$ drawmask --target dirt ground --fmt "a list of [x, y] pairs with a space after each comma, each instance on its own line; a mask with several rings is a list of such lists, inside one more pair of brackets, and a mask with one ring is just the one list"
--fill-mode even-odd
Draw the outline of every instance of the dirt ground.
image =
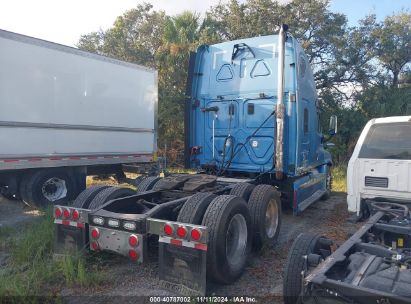
[[[207, 296], [249, 296], [258, 297], [258, 303], [281, 302], [283, 269], [286, 261], [287, 253], [294, 239], [302, 232], [310, 232], [322, 234], [340, 242], [344, 241], [350, 233], [355, 231], [358, 227], [346, 221], [349, 215], [346, 209], [345, 194], [339, 193], [334, 193], [328, 201], [318, 201], [304, 211], [302, 215], [295, 217], [289, 210], [283, 211], [281, 230], [277, 244], [274, 249], [265, 249], [259, 254], [253, 254], [249, 259], [249, 265], [240, 279], [231, 285], [219, 285], [208, 283], [207, 288]], [[113, 256], [106, 268], [107, 275], [109, 282], [100, 288], [86, 289], [78, 289], [64, 288], [61, 293], [69, 303], [86, 303], [93, 295], [93, 302], [104, 303], [112, 302], [113, 298], [121, 297], [121, 302], [135, 302], [135, 297], [144, 296], [176, 296], [176, 294], [162, 287], [158, 279], [157, 248], [152, 248], [149, 252], [149, 262], [142, 265], [131, 264], [128, 259], [117, 256]], [[26, 206], [21, 202], [13, 202], [0, 198], [0, 227], [11, 226], [21, 223], [35, 220], [41, 216], [40, 212]]]

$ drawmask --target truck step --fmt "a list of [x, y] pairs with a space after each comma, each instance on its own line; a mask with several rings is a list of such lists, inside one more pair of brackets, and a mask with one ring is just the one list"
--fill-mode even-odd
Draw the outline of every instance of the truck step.
[[303, 211], [307, 208], [313, 203], [321, 198], [326, 192], [325, 190], [317, 190], [314, 194], [305, 200], [301, 202], [298, 206], [298, 212], [302, 212]]

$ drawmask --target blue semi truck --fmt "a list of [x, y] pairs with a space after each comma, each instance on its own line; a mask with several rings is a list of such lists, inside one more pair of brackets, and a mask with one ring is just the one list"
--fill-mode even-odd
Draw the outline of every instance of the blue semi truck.
[[[205, 294], [207, 279], [226, 284], [235, 281], [244, 271], [249, 253], [265, 246], [274, 246], [280, 230], [282, 208], [291, 208], [296, 215], [318, 199], [328, 197], [331, 185], [330, 168], [332, 164], [330, 155], [324, 148], [326, 141], [319, 128], [319, 112], [313, 75], [307, 58], [297, 40], [287, 33], [287, 25], [282, 25], [278, 35], [258, 37], [202, 46], [190, 57], [185, 118], [185, 167], [197, 170], [197, 174], [176, 174], [162, 178], [153, 176], [142, 179], [137, 187], [137, 192], [124, 188], [104, 186], [93, 186], [81, 193], [71, 206], [54, 206], [56, 230], [55, 253], [59, 255], [86, 249], [94, 251], [111, 251], [128, 257], [135, 262], [143, 262], [147, 257], [147, 246], [158, 244], [160, 281], [184, 294]], [[331, 117], [328, 138], [336, 133], [336, 117]]]

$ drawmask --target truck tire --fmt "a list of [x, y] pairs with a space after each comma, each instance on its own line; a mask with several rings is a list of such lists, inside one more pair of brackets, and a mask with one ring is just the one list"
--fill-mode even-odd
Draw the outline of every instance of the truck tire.
[[260, 250], [265, 245], [272, 246], [274, 245], [279, 233], [281, 224], [281, 203], [280, 194], [273, 186], [267, 185], [257, 185], [252, 192], [248, 201], [248, 206], [250, 211], [253, 231], [253, 249]]
[[326, 188], [327, 192], [319, 199], [324, 200], [325, 200], [329, 199], [331, 195], [332, 185], [332, 181], [331, 166], [329, 165], [327, 166], [326, 179]]
[[45, 169], [28, 172], [24, 175], [20, 184], [20, 194], [24, 202], [29, 205], [39, 207], [45, 207], [49, 205], [57, 204], [64, 205], [75, 198], [79, 193], [77, 182], [74, 175], [68, 172], [64, 169], [56, 168], [51, 169]]
[[210, 279], [218, 283], [229, 284], [239, 278], [244, 271], [251, 248], [252, 237], [251, 230], [251, 220], [249, 210], [245, 201], [241, 198], [237, 196], [227, 195], [222, 195], [213, 199], [207, 209], [201, 225], [208, 227], [208, 234], [209, 238], [207, 254], [207, 274]]
[[16, 199], [13, 194], [5, 193], [1, 193], [0, 195], [7, 199], [8, 200], [16, 200]]
[[28, 191], [27, 189], [30, 177], [31, 177], [31, 172], [27, 172], [22, 176], [19, 187], [19, 192], [21, 199], [25, 204], [30, 205], [30, 203], [28, 203], [29, 198], [28, 197]]
[[208, 207], [213, 199], [217, 197], [216, 195], [211, 193], [205, 192], [195, 194], [187, 200], [181, 209], [178, 215], [177, 220], [178, 222], [194, 224], [201, 225], [204, 215]]
[[72, 207], [88, 209], [89, 206], [91, 202], [96, 196], [98, 193], [105, 189], [109, 187], [110, 186], [98, 185], [96, 186], [92, 186], [88, 188], [81, 192], [77, 198], [73, 201]]
[[154, 190], [159, 191], [164, 190], [168, 188], [167, 186], [168, 182], [166, 179], [162, 178], [161, 178], [157, 180], [150, 190]]
[[132, 181], [134, 182], [130, 184], [134, 185], [137, 189], [138, 188], [140, 184], [145, 178], [145, 176], [143, 175], [141, 175], [139, 176]]
[[3, 181], [5, 183], [0, 185], [0, 195], [1, 195], [9, 200], [21, 200], [21, 198], [19, 192], [19, 186], [20, 178], [16, 175], [12, 175], [11, 173], [10, 177]]
[[230, 195], [233, 195], [241, 197], [247, 202], [252, 192], [255, 187], [255, 185], [247, 183], [239, 183], [234, 185], [230, 192]]
[[158, 181], [162, 178], [158, 177], [155, 177], [151, 176], [153, 177], [148, 177], [141, 181], [137, 188], [137, 192], [139, 193], [151, 190], [157, 182]]
[[1, 193], [0, 195], [7, 199], [11, 201], [20, 200], [21, 198], [19, 193], [15, 193], [5, 192], [6, 193]]
[[98, 208], [105, 204], [106, 203], [111, 200], [129, 196], [134, 195], [137, 193], [133, 190], [129, 188], [113, 187], [109, 187], [105, 189], [104, 189], [98, 193], [97, 194], [91, 202], [89, 206], [89, 209], [93, 210]]
[[290, 250], [288, 254], [286, 265], [284, 269], [283, 289], [284, 303], [287, 304], [293, 304], [297, 303], [300, 295], [302, 291], [302, 272], [306, 267], [306, 262], [303, 257], [315, 252], [315, 247], [317, 243], [320, 236], [315, 234], [302, 233], [297, 237], [292, 245]]

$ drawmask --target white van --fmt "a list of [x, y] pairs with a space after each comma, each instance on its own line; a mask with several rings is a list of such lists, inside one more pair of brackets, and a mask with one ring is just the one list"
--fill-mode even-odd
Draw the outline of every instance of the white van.
[[348, 210], [352, 212], [356, 212], [358, 216], [362, 215], [362, 202], [366, 199], [379, 199], [404, 203], [411, 203], [411, 116], [400, 116], [372, 119], [367, 123], [360, 136], [348, 165], [347, 176], [347, 196]]

